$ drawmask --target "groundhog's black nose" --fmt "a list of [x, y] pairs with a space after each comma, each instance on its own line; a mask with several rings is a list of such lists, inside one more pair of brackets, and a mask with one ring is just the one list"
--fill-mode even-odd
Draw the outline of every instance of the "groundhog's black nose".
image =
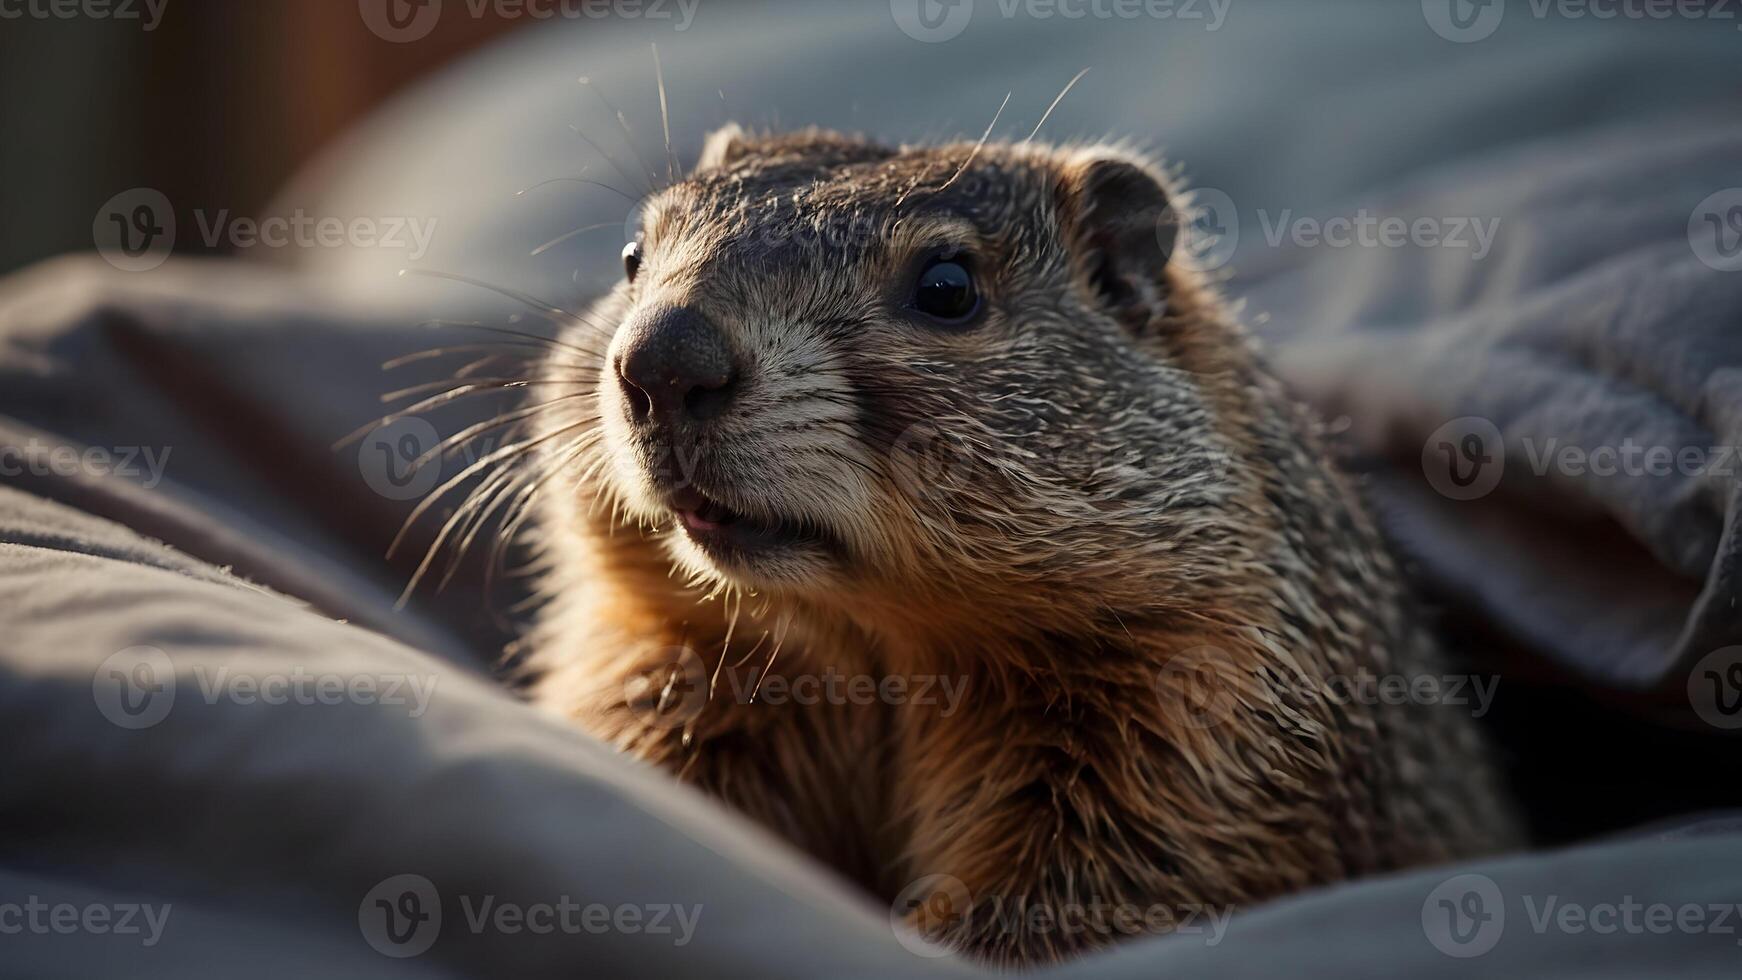
[[625, 325], [626, 334], [617, 362], [617, 371], [634, 419], [671, 427], [693, 421], [704, 421], [719, 414], [731, 397], [738, 375], [732, 352], [721, 332], [702, 314], [686, 306], [662, 306], [642, 311]]

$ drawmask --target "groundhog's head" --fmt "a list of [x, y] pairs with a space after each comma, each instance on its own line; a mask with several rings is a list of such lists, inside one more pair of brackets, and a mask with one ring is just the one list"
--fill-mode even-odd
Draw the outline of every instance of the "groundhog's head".
[[602, 454], [591, 473], [616, 522], [650, 529], [682, 572], [754, 591], [853, 605], [866, 615], [1009, 617], [1048, 602], [1105, 603], [1121, 590], [1156, 595], [1155, 569], [1191, 576], [1190, 537], [1228, 501], [1229, 447], [1204, 383], [1234, 336], [1175, 248], [1180, 223], [1164, 175], [1140, 157], [1115, 148], [996, 144], [893, 149], [823, 131], [755, 138], [732, 126], [711, 136], [694, 174], [648, 200], [618, 288], [588, 318], [611, 333], [597, 388]]

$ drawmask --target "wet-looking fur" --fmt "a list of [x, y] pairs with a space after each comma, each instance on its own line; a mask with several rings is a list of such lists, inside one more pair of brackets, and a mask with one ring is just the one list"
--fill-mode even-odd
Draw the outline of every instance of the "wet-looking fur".
[[[928, 935], [982, 959], [1008, 964], [1040, 962], [1121, 939], [1131, 922], [1075, 930], [1011, 927], [1010, 909], [1242, 907], [1312, 885], [1504, 847], [1511, 833], [1490, 762], [1467, 713], [1324, 696], [1334, 678], [1445, 673], [1438, 651], [1408, 610], [1393, 561], [1321, 446], [1314, 424], [1266, 371], [1232, 314], [1175, 246], [1177, 192], [1153, 163], [1119, 148], [1000, 144], [892, 148], [819, 130], [758, 138], [731, 126], [711, 137], [696, 171], [649, 201], [642, 223], [640, 268], [571, 327], [543, 373], [563, 399], [537, 417], [538, 465], [566, 470], [565, 492], [544, 495], [534, 538], [546, 554], [545, 597], [529, 663], [534, 698], [618, 747], [727, 802], [887, 900], [901, 894]], [[633, 424], [618, 360], [637, 313], [680, 305], [716, 328], [739, 367], [732, 400], [691, 439], [661, 442]], [[759, 680], [825, 675], [939, 678], [962, 687], [955, 711], [938, 698], [761, 699], [747, 696]], [[982, 294], [982, 312], [965, 328], [933, 324], [908, 308], [917, 269], [938, 254], [964, 258]], [[778, 547], [702, 548], [675, 518], [668, 493], [683, 484], [778, 534]]]

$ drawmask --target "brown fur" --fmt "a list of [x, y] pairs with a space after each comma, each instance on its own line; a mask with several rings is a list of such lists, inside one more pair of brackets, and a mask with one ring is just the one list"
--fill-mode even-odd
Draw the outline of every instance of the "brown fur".
[[[696, 174], [658, 196], [647, 212], [643, 269], [569, 330], [545, 374], [574, 397], [540, 414], [534, 432], [549, 437], [537, 467], [563, 467], [570, 483], [541, 503], [536, 539], [547, 552], [546, 607], [531, 648], [535, 698], [606, 740], [725, 801], [887, 899], [924, 875], [948, 875], [950, 908], [908, 890], [917, 924], [941, 941], [996, 963], [1041, 962], [1118, 939], [1121, 931], [1007, 928], [999, 903], [1241, 907], [1320, 883], [1488, 850], [1510, 839], [1504, 804], [1474, 727], [1460, 709], [1341, 704], [1310, 695], [1332, 676], [1442, 673], [1446, 665], [1407, 609], [1396, 568], [1304, 414], [1265, 370], [1226, 306], [1173, 249], [1169, 183], [1149, 163], [1118, 148], [1001, 145], [890, 149], [824, 132], [755, 139], [732, 127], [712, 137]], [[710, 561], [674, 528], [649, 474], [672, 463], [626, 428], [610, 365], [615, 325], [653, 298], [701, 308], [749, 363], [747, 388], [676, 469], [738, 511], [826, 527], [833, 545], [738, 564]], [[878, 676], [945, 675], [968, 685], [959, 711], [911, 703], [777, 705], [732, 695], [762, 678], [822, 672]], [[961, 333], [916, 325], [895, 310], [915, 253], [945, 243], [979, 256], [987, 320]]]

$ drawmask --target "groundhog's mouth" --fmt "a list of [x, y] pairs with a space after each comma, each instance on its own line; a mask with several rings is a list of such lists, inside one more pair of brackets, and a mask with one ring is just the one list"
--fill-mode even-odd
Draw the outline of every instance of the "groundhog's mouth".
[[792, 517], [765, 519], [734, 509], [692, 487], [687, 487], [670, 493], [668, 502], [681, 532], [711, 556], [720, 557], [760, 553], [806, 545], [823, 545], [829, 540], [826, 531], [814, 522]]

